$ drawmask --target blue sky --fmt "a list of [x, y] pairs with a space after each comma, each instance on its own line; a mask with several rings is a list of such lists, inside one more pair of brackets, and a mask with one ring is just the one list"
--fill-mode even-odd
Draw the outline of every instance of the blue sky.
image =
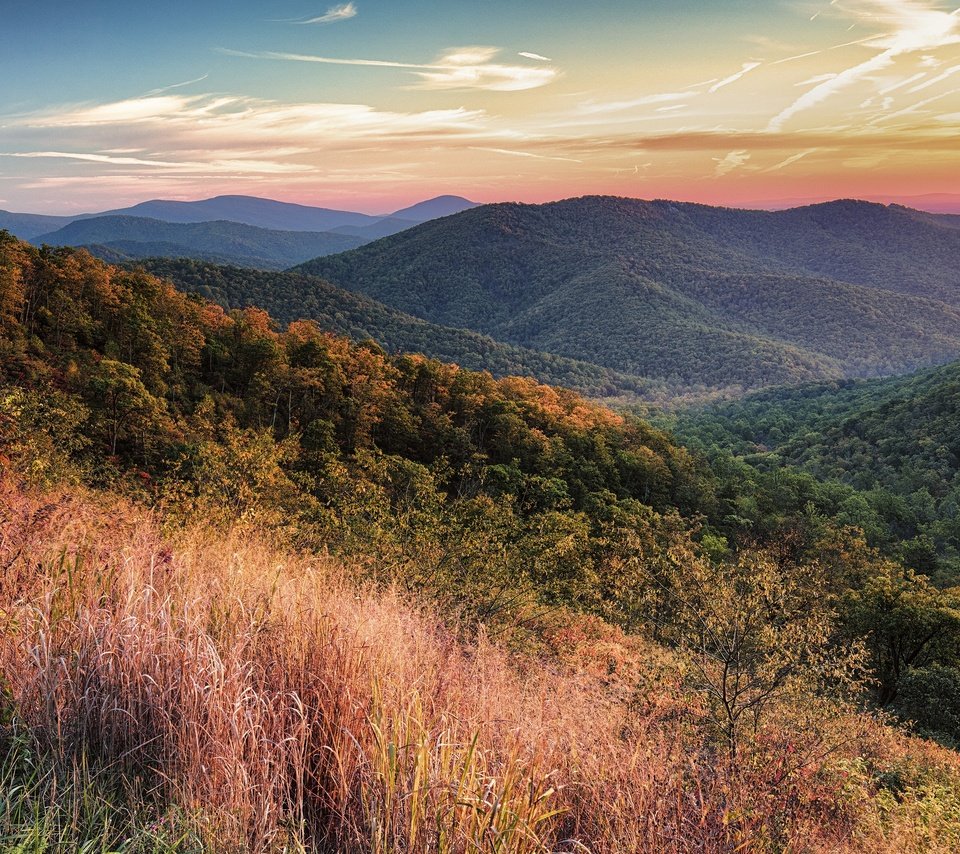
[[589, 192], [737, 202], [766, 198], [960, 191], [957, 148], [960, 21], [949, 3], [932, 0], [852, 0], [580, 2], [553, 0], [427, 3], [416, 0], [354, 0], [350, 2], [192, 2], [136, 3], [98, 0], [81, 3], [17, 2], [4, 12], [0, 43], [0, 208], [56, 212], [95, 209], [156, 196], [190, 198], [222, 192], [243, 192], [376, 210], [442, 192], [459, 192], [485, 201], [501, 198], [539, 200]]

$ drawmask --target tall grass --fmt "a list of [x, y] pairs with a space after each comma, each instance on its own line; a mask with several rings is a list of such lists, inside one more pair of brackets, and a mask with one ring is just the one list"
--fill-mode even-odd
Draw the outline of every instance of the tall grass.
[[[647, 679], [644, 691], [626, 690], [638, 682], [593, 667], [580, 655], [541, 657], [514, 655], [482, 635], [467, 644], [426, 604], [393, 591], [360, 585], [343, 566], [327, 558], [287, 553], [256, 532], [191, 529], [166, 533], [152, 515], [115, 499], [77, 494], [28, 495], [11, 483], [0, 483], [0, 671], [4, 680], [4, 763], [0, 769], [0, 840], [17, 851], [491, 852], [788, 851], [951, 850], [960, 821], [960, 805], [946, 794], [960, 779], [957, 763], [945, 752], [908, 743], [869, 721], [837, 721], [869, 736], [830, 751], [789, 724], [789, 711], [734, 763], [704, 742], [696, 724], [696, 702], [672, 691], [668, 680]], [[637, 672], [652, 671], [664, 654], [609, 632], [602, 655], [627, 654]], [[890, 796], [880, 772], [897, 764], [916, 776]], [[562, 633], [570, 653], [579, 624], [573, 619]]]

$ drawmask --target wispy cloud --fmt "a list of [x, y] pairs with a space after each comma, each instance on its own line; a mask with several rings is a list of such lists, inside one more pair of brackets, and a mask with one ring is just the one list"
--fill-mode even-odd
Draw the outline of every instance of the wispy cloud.
[[407, 63], [390, 60], [327, 57], [309, 54], [271, 51], [252, 52], [236, 50], [227, 48], [217, 48], [217, 52], [230, 56], [262, 60], [271, 60], [340, 65], [409, 69], [427, 69], [435, 67], [431, 65]]
[[601, 102], [590, 101], [582, 103], [578, 108], [578, 112], [589, 115], [613, 113], [629, 110], [639, 107], [651, 106], [685, 100], [691, 96], [694, 90], [686, 90], [678, 92], [674, 92], [651, 94], [632, 99], [619, 101]]
[[715, 177], [722, 177], [738, 169], [748, 162], [751, 158], [751, 154], [745, 150], [736, 150], [728, 153], [722, 158], [714, 158], [717, 164], [715, 170]]
[[471, 150], [483, 151], [511, 156], [563, 162], [580, 163], [584, 162], [579, 159], [538, 154], [533, 152], [483, 146], [470, 146]]
[[817, 75], [798, 82], [793, 85], [796, 87], [801, 87], [811, 85], [815, 85], [832, 79], [837, 75], [834, 73], [825, 73], [823, 74]]
[[927, 75], [927, 71], [921, 71], [911, 76], [898, 80], [887, 85], [879, 90], [879, 95], [884, 96], [910, 85], [924, 79]]
[[189, 80], [155, 89], [145, 93], [145, 96], [153, 96], [201, 82], [209, 78], [209, 74], [204, 74], [202, 76]]
[[937, 8], [928, 0], [860, 0], [836, 7], [843, 13], [857, 15], [886, 28], [886, 32], [868, 39], [863, 44], [879, 49], [879, 53], [867, 60], [844, 70], [805, 93], [771, 119], [768, 125], [768, 131], [777, 132], [796, 116], [817, 106], [831, 97], [876, 73], [892, 66], [898, 57], [920, 51], [924, 52], [959, 43], [960, 18], [955, 13], [948, 13]]
[[796, 163], [812, 154], [817, 152], [820, 149], [812, 148], [792, 155], [762, 171], [766, 173], [770, 173], [782, 170]]
[[[203, 152], [255, 150], [287, 156], [366, 144], [372, 140], [385, 145], [408, 139], [426, 140], [462, 136], [476, 139], [490, 135], [484, 111], [459, 108], [410, 112], [387, 111], [360, 104], [312, 103], [284, 103], [246, 97], [210, 94], [191, 96], [172, 94], [93, 105], [74, 105], [0, 119], [8, 146], [18, 146], [21, 151], [33, 150], [30, 144], [39, 142], [38, 151], [81, 151], [84, 158], [110, 163], [99, 144], [107, 128], [113, 147], [177, 154], [154, 159], [181, 163], [186, 152], [203, 159]], [[161, 165], [131, 162], [121, 165]]]
[[518, 91], [538, 88], [554, 81], [559, 74], [553, 67], [542, 65], [534, 66], [501, 64], [494, 61], [499, 52], [498, 48], [486, 47], [469, 47], [452, 49], [443, 54], [430, 70], [416, 72], [421, 79], [420, 89], [482, 89], [490, 91]]
[[281, 52], [248, 52], [229, 49], [218, 49], [224, 54], [245, 58], [339, 65], [402, 69], [413, 72], [420, 80], [417, 89], [477, 89], [491, 91], [518, 91], [538, 88], [554, 81], [560, 73], [554, 67], [541, 65], [535, 66], [503, 64], [494, 61], [500, 50], [494, 47], [472, 46], [448, 49], [433, 63], [411, 63], [379, 59], [327, 57], [318, 55]]
[[333, 23], [349, 19], [355, 17], [358, 13], [356, 6], [352, 1], [344, 4], [339, 5], [329, 8], [325, 13], [321, 15], [298, 19], [286, 19], [281, 22], [306, 25], [326, 24]]
[[205, 174], [249, 172], [255, 172], [259, 174], [289, 174], [309, 172], [312, 167], [302, 164], [272, 162], [267, 160], [215, 159], [200, 161], [178, 160], [160, 160], [117, 156], [95, 153], [51, 151], [21, 152], [0, 153], [0, 157], [67, 160], [86, 162], [95, 164], [127, 167], [135, 166], [181, 173], [201, 173]]
[[721, 80], [710, 87], [709, 92], [714, 93], [725, 87], [734, 83], [739, 80], [751, 71], [761, 66], [761, 62], [745, 62], [742, 67], [741, 70]]
[[960, 72], [960, 66], [953, 66], [940, 74], [923, 83], [908, 90], [911, 94], [919, 92], [935, 86], [945, 81], [955, 74]]
[[[471, 145], [504, 145], [517, 139], [505, 127], [495, 128], [484, 111], [459, 108], [416, 111], [380, 110], [365, 104], [286, 103], [242, 96], [213, 94], [191, 95], [173, 93], [100, 104], [67, 105], [15, 116], [1, 116], [0, 174], [15, 174], [19, 189], [65, 193], [56, 204], [62, 206], [70, 193], [88, 200], [81, 205], [88, 208], [93, 198], [150, 193], [194, 196], [199, 188], [228, 193], [232, 186], [317, 188], [334, 187], [338, 193], [351, 193], [348, 187], [373, 186], [380, 179], [383, 187], [420, 180], [429, 166], [423, 160], [426, 150], [433, 165], [443, 151], [462, 152]], [[417, 162], [388, 169], [388, 163], [412, 159]]]
[[172, 167], [182, 165], [177, 163], [118, 156], [106, 154], [51, 151], [34, 151], [30, 152], [15, 152], [5, 153], [0, 156], [19, 158], [67, 159], [98, 163], [106, 163], [118, 165], [134, 165]]
[[545, 62], [550, 62], [554, 61], [550, 58], [536, 53], [531, 52], [521, 51], [517, 55], [530, 59]]
[[[902, 108], [893, 112], [885, 112], [868, 123], [872, 126], [888, 123], [905, 116], [921, 113], [927, 107], [932, 104], [952, 95], [952, 91], [933, 96]], [[884, 110], [888, 109], [891, 105], [888, 103], [884, 105]]]
[[850, 47], [867, 44], [874, 40], [877, 36], [871, 36], [863, 38], [833, 45], [826, 48], [818, 49], [796, 54], [768, 63], [773, 66], [789, 63], [839, 50]]

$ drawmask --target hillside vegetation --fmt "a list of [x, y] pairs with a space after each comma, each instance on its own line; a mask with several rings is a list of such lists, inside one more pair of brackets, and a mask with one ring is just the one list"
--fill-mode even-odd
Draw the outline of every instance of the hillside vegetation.
[[944, 362], [960, 354], [960, 277], [954, 261], [960, 248], [960, 233], [905, 210], [852, 201], [776, 213], [731, 210], [676, 203], [589, 197], [539, 206], [511, 204], [489, 205], [430, 223], [346, 253], [305, 263], [299, 269], [433, 322], [473, 329], [500, 340], [663, 381], [682, 392], [749, 389], [816, 379], [886, 374]]
[[59, 491], [26, 495], [0, 481], [0, 558], [7, 570], [0, 598], [6, 626], [0, 639], [3, 697], [0, 839], [7, 850], [153, 852], [464, 852], [701, 851], [948, 852], [960, 841], [960, 763], [954, 753], [899, 735], [867, 718], [847, 714], [811, 732], [782, 714], [734, 757], [703, 742], [704, 703], [694, 694], [682, 694], [682, 661], [662, 648], [595, 622], [570, 618], [545, 632], [550, 653], [519, 654], [483, 634], [465, 642], [440, 621], [430, 603], [356, 581], [356, 572], [329, 559], [279, 549], [264, 531], [242, 526], [214, 533], [205, 524], [162, 534], [153, 516], [115, 496]]
[[542, 382], [574, 389], [593, 398], [638, 397], [654, 400], [666, 400], [670, 392], [663, 384], [624, 374], [584, 362], [503, 343], [472, 331], [441, 326], [406, 314], [367, 297], [335, 287], [321, 278], [293, 272], [267, 272], [182, 259], [150, 258], [135, 265], [173, 282], [182, 291], [200, 295], [230, 310], [259, 305], [284, 324], [305, 318], [314, 322], [322, 329], [360, 341], [373, 340], [391, 353], [423, 353], [441, 361], [455, 363], [467, 369], [488, 371], [495, 376], [532, 376]]
[[840, 483], [850, 489], [843, 516], [869, 534], [871, 541], [897, 553], [920, 572], [955, 583], [960, 577], [960, 362], [908, 376], [881, 380], [823, 384], [759, 393], [740, 401], [689, 413], [671, 422], [672, 426], [689, 441], [716, 454], [734, 454], [759, 470], [776, 473], [786, 467], [809, 472], [820, 481]]
[[712, 466], [648, 423], [525, 378], [498, 379], [413, 355], [389, 356], [373, 343], [355, 344], [298, 320], [280, 331], [261, 308], [227, 311], [147, 273], [110, 267], [75, 249], [35, 248], [5, 236], [0, 239], [0, 451], [3, 467], [0, 531], [4, 764], [0, 839], [45, 850], [467, 851], [951, 851], [960, 839], [957, 756], [906, 734], [909, 727], [950, 747], [960, 741], [960, 597], [865, 543], [861, 532], [834, 518], [815, 478], [743, 478], [741, 469]]

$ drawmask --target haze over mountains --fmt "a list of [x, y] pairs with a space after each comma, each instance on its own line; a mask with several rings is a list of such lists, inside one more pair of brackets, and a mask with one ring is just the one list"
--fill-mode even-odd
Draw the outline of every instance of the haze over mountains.
[[157, 256], [182, 257], [268, 269], [282, 269], [311, 258], [354, 248], [367, 242], [364, 238], [337, 232], [284, 231], [264, 228], [224, 220], [186, 223], [169, 222], [143, 217], [116, 215], [77, 220], [54, 232], [33, 238], [36, 244], [85, 247], [104, 260], [117, 261]]
[[105, 259], [115, 261], [159, 255], [192, 258], [273, 269], [280, 269], [326, 253], [343, 251], [435, 218], [471, 208], [476, 204], [457, 196], [440, 196], [383, 216], [308, 206], [246, 196], [233, 195], [194, 201], [151, 200], [123, 209], [65, 217], [15, 213], [0, 211], [0, 227], [21, 238], [39, 244], [84, 246]]

